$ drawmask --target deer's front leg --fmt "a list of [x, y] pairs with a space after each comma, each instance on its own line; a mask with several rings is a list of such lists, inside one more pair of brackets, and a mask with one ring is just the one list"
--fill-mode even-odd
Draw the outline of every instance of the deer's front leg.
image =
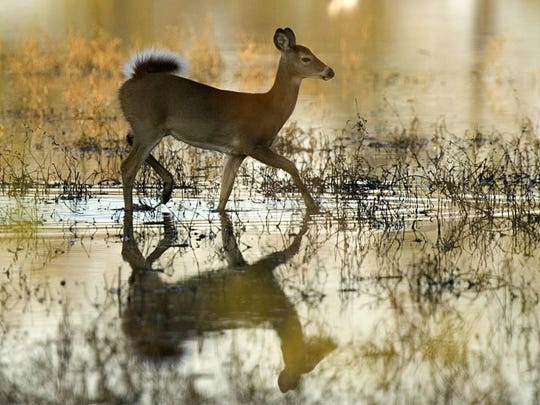
[[238, 170], [246, 155], [229, 155], [226, 163], [224, 167], [222, 179], [220, 196], [218, 208], [219, 211], [224, 211], [227, 202], [231, 193]]
[[278, 154], [268, 148], [263, 149], [256, 149], [250, 153], [250, 156], [263, 163], [273, 167], [281, 169], [289, 173], [301, 194], [305, 202], [307, 209], [311, 214], [319, 211], [319, 208], [309, 191], [303, 182], [296, 167], [293, 162]]

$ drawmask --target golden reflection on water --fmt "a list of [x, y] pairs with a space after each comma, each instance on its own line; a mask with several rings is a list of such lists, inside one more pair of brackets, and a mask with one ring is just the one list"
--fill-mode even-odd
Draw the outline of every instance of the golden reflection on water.
[[122, 255], [132, 268], [129, 284], [128, 304], [122, 315], [123, 329], [139, 356], [160, 360], [164, 357], [181, 356], [180, 346], [185, 338], [230, 329], [264, 325], [270, 325], [279, 338], [285, 368], [279, 374], [278, 383], [282, 393], [297, 388], [301, 376], [311, 371], [335, 346], [331, 340], [317, 337], [306, 338], [294, 306], [275, 277], [274, 270], [298, 253], [302, 238], [307, 231], [309, 218], [305, 218], [301, 228], [288, 247], [270, 254], [251, 264], [247, 263], [238, 247], [231, 219], [226, 213], [220, 216], [222, 244], [228, 268], [191, 278], [179, 283], [164, 283], [152, 265], [167, 249], [174, 245], [176, 237], [170, 215], [164, 217], [164, 237], [153, 251], [145, 258], [138, 247], [133, 232], [132, 217], [124, 217], [124, 238]]

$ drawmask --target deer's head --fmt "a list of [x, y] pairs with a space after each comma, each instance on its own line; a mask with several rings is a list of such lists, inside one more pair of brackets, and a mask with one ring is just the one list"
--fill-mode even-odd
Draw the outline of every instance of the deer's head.
[[296, 38], [294, 32], [289, 28], [278, 28], [274, 35], [274, 44], [281, 53], [283, 61], [287, 67], [289, 73], [294, 76], [301, 78], [320, 78], [324, 80], [328, 80], [334, 77], [334, 71], [314, 55], [308, 47], [296, 44]]

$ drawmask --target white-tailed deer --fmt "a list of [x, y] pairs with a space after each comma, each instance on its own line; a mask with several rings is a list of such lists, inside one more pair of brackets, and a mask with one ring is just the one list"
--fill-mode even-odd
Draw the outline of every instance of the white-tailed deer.
[[133, 147], [121, 166], [125, 212], [133, 212], [133, 181], [144, 160], [158, 173], [164, 184], [161, 202], [165, 203], [170, 199], [173, 187], [173, 177], [150, 153], [164, 136], [170, 135], [188, 144], [202, 148], [219, 151], [228, 155], [223, 172], [218, 210], [224, 211], [239, 168], [245, 157], [249, 156], [267, 165], [281, 169], [289, 173], [300, 192], [309, 212], [318, 211], [318, 206], [300, 177], [298, 170], [292, 162], [272, 150], [271, 146], [278, 132], [292, 113], [296, 104], [300, 85], [303, 78], [320, 78], [329, 81], [334, 75], [334, 71], [317, 58], [308, 48], [296, 44], [295, 33], [289, 28], [275, 30], [274, 43], [281, 53], [277, 74], [272, 88], [266, 93], [245, 93], [222, 90], [175, 75], [183, 70], [183, 63], [178, 56], [167, 51], [147, 51], [133, 56], [126, 66], [125, 72], [130, 78], [120, 87], [119, 96], [122, 111], [131, 128], [128, 138]]
[[337, 346], [330, 338], [321, 336], [309, 337], [305, 335], [295, 307], [274, 275], [275, 268], [285, 263], [298, 253], [302, 239], [308, 229], [308, 215], [304, 220], [301, 229], [289, 245], [250, 264], [244, 258], [238, 246], [231, 220], [227, 213], [221, 213], [221, 234], [228, 267], [190, 278], [179, 283], [169, 284], [163, 281], [159, 272], [152, 269], [152, 264], [176, 242], [176, 235], [170, 215], [164, 214], [164, 237], [147, 257], [143, 256], [133, 235], [133, 215], [124, 216], [124, 233], [129, 236], [123, 240], [122, 256], [132, 267], [130, 280], [128, 303], [122, 315], [124, 331], [136, 352], [142, 358], [159, 361], [165, 358], [178, 358], [182, 356], [182, 344], [192, 338], [213, 332], [234, 329], [261, 328], [269, 326], [274, 329], [280, 340], [284, 366], [278, 377], [278, 385], [283, 392], [296, 388], [302, 376], [314, 369], [321, 360]]

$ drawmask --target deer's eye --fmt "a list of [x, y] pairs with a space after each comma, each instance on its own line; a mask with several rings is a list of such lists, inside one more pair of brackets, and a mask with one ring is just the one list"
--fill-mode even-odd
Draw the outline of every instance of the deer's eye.
[[301, 57], [301, 59], [302, 63], [307, 64], [311, 62], [312, 60], [312, 58], [307, 56], [303, 56], [305, 57]]

